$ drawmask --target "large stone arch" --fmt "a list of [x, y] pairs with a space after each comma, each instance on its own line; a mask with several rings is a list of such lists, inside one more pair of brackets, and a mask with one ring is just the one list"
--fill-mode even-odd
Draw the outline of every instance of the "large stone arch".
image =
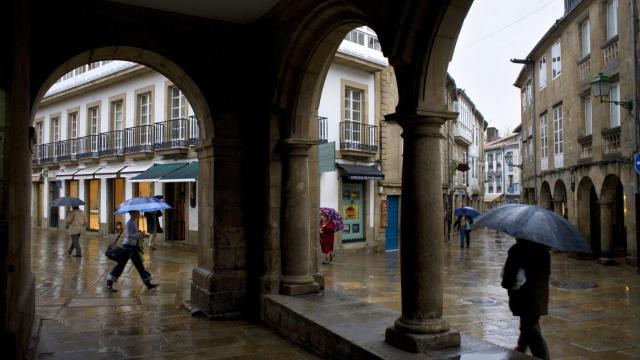
[[617, 175], [612, 174], [608, 174], [604, 179], [600, 193], [601, 233], [601, 256], [606, 259], [616, 257], [625, 256], [627, 251], [627, 236], [625, 220], [624, 188], [620, 179]]
[[547, 209], [553, 210], [552, 194], [551, 191], [549, 184], [547, 181], [543, 181], [541, 185], [539, 201], [539, 206], [543, 207]]
[[553, 204], [553, 208], [556, 213], [561, 216], [568, 218], [568, 202], [567, 191], [566, 186], [563, 180], [559, 179], [554, 183], [553, 198], [552, 197]]
[[595, 255], [598, 256], [600, 249], [600, 210], [597, 193], [593, 181], [587, 175], [580, 180], [577, 190], [577, 222], [578, 228], [583, 238], [591, 247]]
[[155, 52], [141, 48], [122, 46], [111, 46], [89, 50], [72, 57], [58, 65], [45, 79], [36, 91], [32, 100], [31, 121], [33, 121], [38, 105], [49, 88], [66, 73], [82, 65], [103, 60], [121, 60], [133, 62], [152, 68], [169, 79], [182, 90], [194, 110], [200, 129], [200, 135], [204, 142], [209, 142], [213, 136], [213, 122], [212, 113], [208, 103], [198, 84], [187, 74], [185, 70], [169, 59]]

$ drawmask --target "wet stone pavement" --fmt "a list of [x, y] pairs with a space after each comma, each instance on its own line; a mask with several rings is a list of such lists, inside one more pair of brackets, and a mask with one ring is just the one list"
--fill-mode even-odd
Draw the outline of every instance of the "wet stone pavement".
[[[542, 332], [548, 344], [552, 359], [640, 359], [640, 276], [635, 269], [624, 265], [606, 267], [589, 260], [577, 260], [560, 253], [552, 253], [549, 315], [541, 319]], [[444, 296], [444, 315], [453, 327], [467, 335], [508, 348], [514, 348], [518, 335], [519, 318], [512, 316], [509, 310], [507, 292], [499, 286], [501, 271], [509, 248], [515, 241], [511, 238], [486, 229], [472, 232], [471, 248], [460, 249], [457, 236], [445, 245]], [[325, 273], [325, 287], [351, 295], [393, 310], [400, 311], [400, 291], [399, 252], [384, 253], [349, 253], [337, 256], [331, 265], [322, 265], [321, 271]]]
[[116, 285], [119, 291], [112, 294], [104, 289], [106, 274], [114, 264], [103, 255], [111, 239], [86, 235], [81, 238], [83, 258], [69, 257], [66, 252], [71, 242], [64, 232], [32, 229], [32, 269], [36, 278], [36, 312], [40, 321], [40, 338], [38, 344], [38, 359], [131, 359], [135, 358], [190, 359], [318, 359], [294, 344], [282, 338], [268, 328], [241, 320], [221, 320], [211, 321], [198, 317], [192, 317], [180, 304], [189, 297], [192, 270], [197, 260], [197, 253], [173, 248], [160, 248], [144, 256], [145, 266], [154, 276], [154, 281], [161, 285], [148, 292], [130, 262]]

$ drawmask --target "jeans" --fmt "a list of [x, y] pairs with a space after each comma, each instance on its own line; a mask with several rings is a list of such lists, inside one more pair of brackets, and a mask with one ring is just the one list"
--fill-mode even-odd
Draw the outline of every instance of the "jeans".
[[78, 234], [73, 234], [69, 235], [71, 236], [72, 243], [70, 251], [72, 251], [74, 248], [76, 251], [76, 256], [80, 256], [83, 254], [82, 253], [79, 241], [80, 236], [79, 232]]
[[471, 230], [465, 230], [466, 244], [467, 248], [469, 247], [470, 243], [470, 238]]
[[516, 350], [520, 352], [525, 353], [528, 347], [530, 349], [533, 356], [543, 359], [549, 359], [550, 357], [547, 345], [541, 333], [539, 322], [539, 316], [520, 316], [520, 335], [518, 339], [518, 344]]
[[110, 272], [106, 278], [110, 281], [116, 281], [123, 271], [129, 259], [130, 259], [137, 270], [142, 280], [146, 283], [150, 282], [151, 278], [151, 274], [146, 270], [143, 263], [137, 246], [124, 244], [122, 247], [130, 253], [128, 259], [120, 263], [117, 263]]
[[460, 230], [459, 228], [460, 244], [460, 248], [463, 248], [464, 246], [466, 235], [466, 230], [462, 228]]

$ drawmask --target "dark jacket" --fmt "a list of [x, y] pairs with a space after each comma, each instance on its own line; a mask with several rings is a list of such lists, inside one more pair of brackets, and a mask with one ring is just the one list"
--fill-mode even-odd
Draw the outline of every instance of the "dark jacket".
[[160, 225], [159, 219], [162, 215], [162, 211], [157, 211], [155, 212], [145, 212], [144, 215], [146, 220], [147, 226], [147, 232], [151, 234], [152, 233], [153, 233], [157, 226], [157, 230], [156, 233], [163, 233], [163, 230]]
[[[540, 316], [548, 314], [549, 292], [550, 262], [550, 256], [547, 247], [536, 243], [524, 240], [517, 240], [517, 243], [509, 249], [507, 259], [503, 271], [502, 287], [508, 290], [510, 311], [516, 316]], [[526, 281], [518, 290], [512, 290], [516, 282], [517, 273], [519, 268], [523, 268], [525, 273]]]

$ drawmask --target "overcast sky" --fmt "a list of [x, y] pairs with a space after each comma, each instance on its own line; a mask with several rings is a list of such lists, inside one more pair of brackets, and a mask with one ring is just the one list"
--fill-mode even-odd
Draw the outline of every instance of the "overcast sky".
[[553, 24], [564, 12], [564, 0], [475, 0], [468, 14], [461, 31], [453, 58], [449, 66], [449, 73], [455, 78], [457, 87], [465, 90], [490, 126], [498, 128], [501, 137], [506, 129], [513, 130], [520, 122], [520, 92], [513, 84], [523, 65], [513, 64], [508, 60], [512, 58], [525, 58], [540, 39]]

